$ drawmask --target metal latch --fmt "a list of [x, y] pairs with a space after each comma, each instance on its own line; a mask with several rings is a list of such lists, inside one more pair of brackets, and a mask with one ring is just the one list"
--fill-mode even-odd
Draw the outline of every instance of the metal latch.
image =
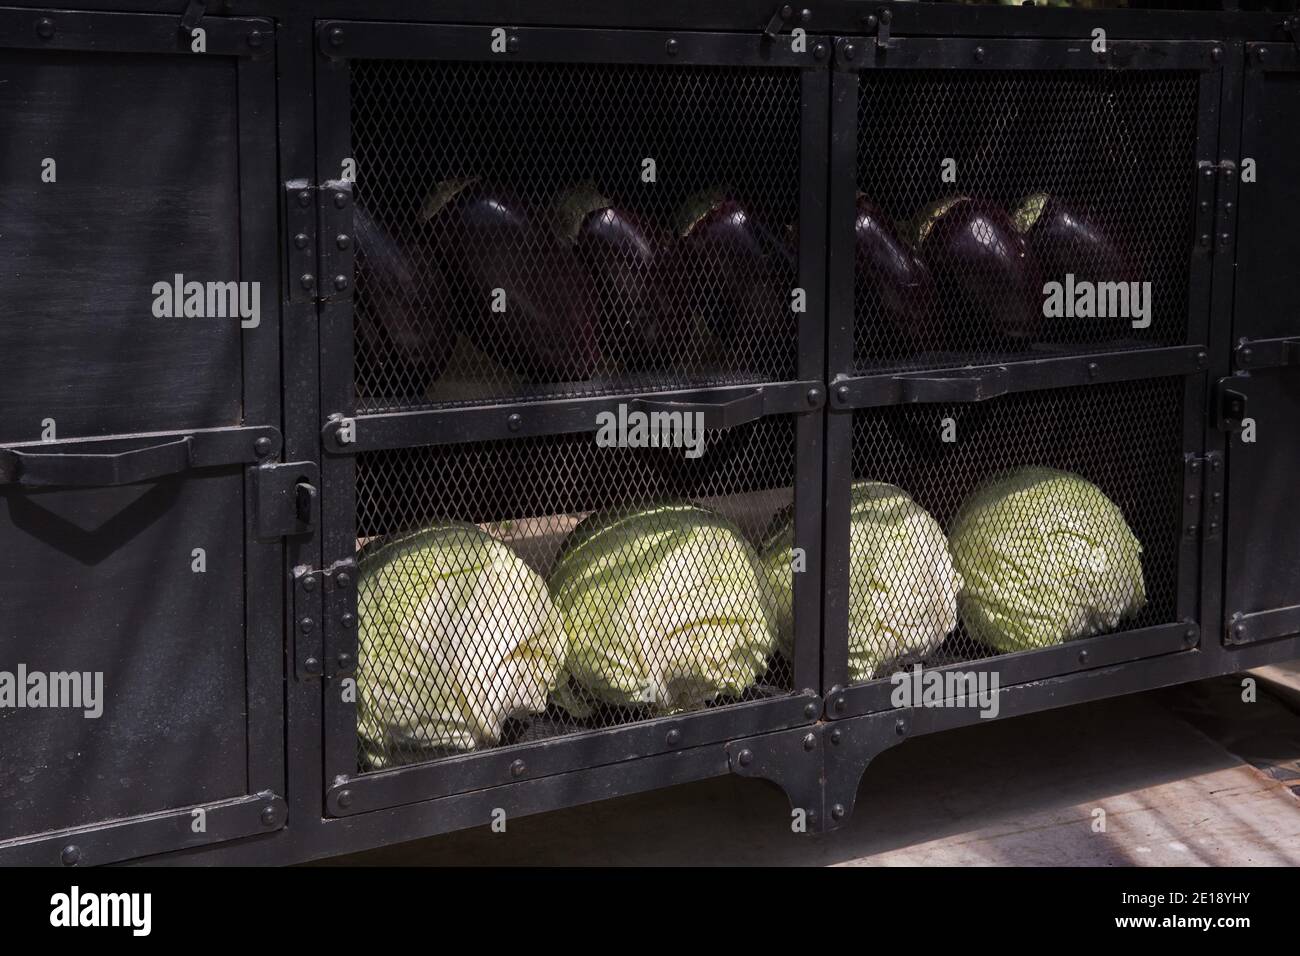
[[788, 3], [779, 7], [772, 15], [763, 31], [764, 36], [774, 38], [779, 35], [784, 25], [793, 23], [797, 17], [798, 22], [805, 23], [810, 22], [812, 15], [811, 9], [804, 8], [796, 12], [793, 6]]
[[256, 490], [257, 527], [259, 538], [273, 538], [307, 533], [316, 527], [319, 512], [318, 495], [318, 468], [315, 462], [292, 462], [261, 465], [254, 470]]
[[1288, 17], [1282, 20], [1281, 26], [1283, 30], [1290, 38], [1297, 51], [1300, 51], [1300, 18]]
[[1245, 369], [1273, 368], [1300, 365], [1300, 337], [1266, 339], [1242, 339], [1234, 350], [1234, 359], [1236, 367]]
[[1218, 380], [1215, 386], [1213, 405], [1215, 417], [1215, 424], [1218, 429], [1226, 431], [1240, 431], [1244, 426], [1243, 422], [1248, 416], [1248, 395], [1236, 387], [1242, 380], [1240, 377], [1227, 377]]
[[894, 47], [890, 40], [890, 35], [892, 19], [892, 11], [887, 8], [883, 8], [876, 14], [870, 14], [864, 17], [864, 23], [868, 32], [875, 32], [875, 46], [878, 53]]
[[207, 6], [207, 0], [190, 0], [180, 20], [179, 29], [180, 33], [187, 38], [191, 36], [193, 31], [197, 26], [206, 12]]

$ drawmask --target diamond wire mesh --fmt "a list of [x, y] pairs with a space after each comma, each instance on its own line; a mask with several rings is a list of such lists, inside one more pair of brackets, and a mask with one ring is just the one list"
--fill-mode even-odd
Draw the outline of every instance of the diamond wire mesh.
[[778, 68], [390, 61], [352, 62], [352, 146], [356, 163], [358, 260], [355, 314], [357, 405], [363, 411], [607, 394], [618, 391], [791, 379], [795, 371], [796, 338], [790, 298], [797, 274], [793, 235], [799, 195], [800, 80], [797, 70]]
[[[850, 659], [858, 664], [857, 681], [883, 676], [898, 666], [940, 666], [1053, 643], [1070, 628], [1080, 637], [1106, 630], [1126, 630], [1175, 620], [1182, 483], [1183, 378], [1172, 378], [1015, 394], [975, 405], [902, 405], [854, 412], [852, 470], [854, 482], [884, 482], [901, 489], [937, 523], [936, 534], [920, 533], [912, 522], [905, 537], [887, 537], [893, 515], [924, 524], [907, 504], [890, 497], [884, 510], [856, 510], [851, 532], [851, 554], [870, 555], [874, 547], [890, 547], [884, 562], [850, 561]], [[1082, 484], [1066, 481], [1037, 486], [1025, 480], [1002, 486], [1002, 491], [1020, 491], [1019, 506], [985, 513], [983, 522], [963, 544], [953, 535], [964, 503], [990, 481], [1028, 468], [1065, 471], [1094, 484], [1122, 513], [1123, 522], [1097, 519], [1107, 506]], [[997, 646], [979, 641], [970, 631], [970, 614], [1007, 608], [1012, 619], [1029, 620], [1034, 639], [1013, 628], [987, 624], [978, 633], [996, 636]], [[1130, 544], [1125, 524], [1139, 545], [1146, 604], [1139, 611], [1133, 608], [1131, 582], [1119, 557]], [[955, 565], [989, 572], [964, 583], [959, 617], [934, 597], [949, 585], [955, 557], [965, 554]], [[883, 600], [899, 620], [880, 627], [873, 611]], [[1125, 606], [1132, 610], [1119, 621], [1097, 619], [1097, 610]], [[986, 510], [1001, 494], [977, 499]]]
[[773, 560], [794, 541], [772, 533], [787, 521], [795, 476], [794, 420], [783, 416], [706, 434], [705, 451], [692, 461], [681, 448], [599, 447], [590, 433], [373, 452], [358, 455], [357, 518], [361, 567], [359, 681], [360, 763], [366, 770], [788, 693], [791, 688], [791, 563]]
[[[861, 372], [947, 365], [1093, 350], [1183, 344], [1186, 338], [1189, 255], [1193, 240], [1198, 81], [1195, 73], [1163, 71], [1044, 71], [870, 70], [859, 73], [857, 269], [854, 365]], [[1065, 282], [1066, 273], [1087, 282], [1151, 282], [1149, 327], [1137, 329], [1127, 317], [1043, 317], [1045, 282]], [[943, 202], [966, 197], [944, 209]]]

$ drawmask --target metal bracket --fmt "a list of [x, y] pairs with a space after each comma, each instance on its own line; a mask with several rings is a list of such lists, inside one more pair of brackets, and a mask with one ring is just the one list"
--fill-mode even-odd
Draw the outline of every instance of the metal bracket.
[[868, 33], [875, 32], [875, 48], [878, 55], [895, 46], [890, 41], [892, 17], [892, 11], [887, 8], [882, 8], [877, 14], [869, 14], [864, 17], [864, 23]]
[[322, 657], [321, 619], [323, 611], [321, 595], [324, 575], [321, 571], [304, 566], [293, 568], [293, 625], [294, 669], [296, 678], [301, 681], [320, 678], [323, 672]]
[[797, 19], [799, 23], [808, 23], [812, 17], [812, 11], [808, 8], [804, 8], [796, 12], [793, 6], [789, 4], [784, 4], [776, 9], [768, 21], [763, 31], [764, 36], [775, 39], [780, 33], [784, 25], [791, 24]]
[[824, 798], [828, 814], [822, 830], [832, 830], [842, 825], [852, 813], [861, 779], [871, 761], [881, 753], [904, 741], [911, 729], [912, 710], [900, 709], [879, 714], [824, 724]]
[[1230, 622], [1225, 635], [1225, 643], [1229, 645], [1243, 645], [1293, 635], [1300, 632], [1300, 604], [1250, 613], [1238, 612], [1231, 615]]
[[291, 462], [258, 466], [254, 471], [256, 489], [257, 527], [259, 537], [266, 538], [282, 537], [307, 533], [317, 526], [319, 512], [318, 496], [318, 466], [313, 462]]
[[1281, 26], [1282, 30], [1289, 36], [1297, 52], [1300, 52], [1300, 18], [1288, 17], [1283, 19]]
[[822, 782], [823, 724], [811, 726], [728, 742], [726, 748], [729, 770], [739, 776], [766, 779], [781, 787], [789, 799], [793, 815], [803, 811], [803, 828], [794, 832], [821, 832], [825, 819]]
[[1195, 231], [1197, 238], [1197, 247], [1206, 254], [1212, 254], [1214, 246], [1213, 239], [1213, 232], [1215, 220], [1215, 193], [1216, 189], [1215, 164], [1207, 160], [1202, 160], [1197, 162]]
[[1183, 515], [1184, 532], [1188, 538], [1201, 540], [1218, 538], [1222, 532], [1224, 499], [1224, 459], [1220, 452], [1211, 452], [1204, 455], [1189, 454], [1185, 456], [1185, 489]]
[[1244, 369], [1274, 368], [1300, 365], [1300, 337], [1260, 339], [1241, 339], [1234, 351], [1234, 362], [1237, 368]]
[[345, 180], [329, 180], [318, 189], [318, 221], [320, 233], [318, 264], [320, 277], [318, 296], [321, 302], [351, 299], [354, 282], [353, 183]]
[[[35, 837], [0, 842], [0, 860], [6, 866], [47, 866], [82, 867], [103, 865], [185, 849], [202, 847], [285, 828], [288, 817], [288, 805], [284, 798], [271, 791], [260, 791], [214, 802], [170, 809], [58, 831], [48, 832]], [[205, 827], [196, 831], [193, 824], [201, 812]]]
[[353, 189], [350, 181], [330, 180], [318, 188], [305, 179], [295, 179], [284, 182], [286, 252], [288, 267], [290, 302], [303, 304], [344, 299], [351, 297], [354, 281]]
[[197, 26], [206, 12], [207, 0], [190, 0], [182, 16], [179, 25], [179, 32], [187, 38]]
[[285, 224], [290, 302], [303, 304], [317, 301], [317, 227], [315, 211], [315, 188], [307, 179], [297, 179], [284, 182]]
[[1219, 538], [1222, 532], [1223, 524], [1225, 477], [1225, 461], [1222, 452], [1214, 451], [1205, 455], [1203, 460], [1204, 474], [1202, 485], [1202, 521], [1205, 539], [1212, 540]]
[[1235, 226], [1237, 182], [1237, 164], [1231, 160], [1225, 159], [1218, 162], [1217, 169], [1215, 237], [1216, 252], [1220, 250], [1227, 251], [1230, 247]]
[[326, 677], [346, 676], [355, 672], [357, 661], [358, 626], [357, 597], [358, 568], [354, 558], [334, 563], [324, 574], [323, 608], [324, 672]]
[[301, 566], [294, 568], [294, 641], [295, 675], [302, 681], [353, 673], [356, 667], [357, 623], [356, 595], [357, 567], [354, 559], [346, 559], [321, 570]]

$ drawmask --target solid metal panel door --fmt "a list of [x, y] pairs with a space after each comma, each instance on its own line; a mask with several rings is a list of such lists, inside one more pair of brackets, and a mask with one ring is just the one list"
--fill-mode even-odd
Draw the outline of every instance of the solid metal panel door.
[[1290, 44], [1247, 44], [1238, 179], [1237, 259], [1232, 336], [1234, 374], [1220, 382], [1218, 419], [1227, 432], [1225, 641], [1232, 646], [1300, 634], [1300, 513], [1296, 509], [1300, 454], [1300, 290], [1295, 281], [1295, 244], [1288, 230], [1300, 213], [1300, 182], [1295, 173], [1295, 158], [1300, 150], [1300, 53]]
[[0, 298], [6, 305], [0, 324], [0, 800], [0, 862], [74, 865], [110, 862], [269, 831], [284, 825], [282, 683], [283, 539], [270, 494], [280, 446], [273, 30], [268, 20], [204, 18], [183, 29], [178, 16], [0, 9]]

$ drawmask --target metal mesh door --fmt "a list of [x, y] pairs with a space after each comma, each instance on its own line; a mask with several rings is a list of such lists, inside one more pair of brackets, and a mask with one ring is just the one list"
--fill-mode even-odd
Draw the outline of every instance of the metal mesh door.
[[[350, 369], [328, 362], [326, 446], [342, 464], [326, 467], [326, 499], [350, 503], [332, 557], [357, 560], [356, 705], [327, 704], [331, 812], [341, 813], [516, 781], [526, 772], [560, 773], [813, 721], [819, 595], [823, 292], [825, 169], [810, 162], [810, 129], [826, 134], [826, 42], [818, 55], [754, 36], [518, 28], [498, 55], [489, 49], [489, 30], [463, 26], [346, 23], [322, 25], [321, 116], [348, 115], [347, 137], [330, 125], [322, 154], [345, 156], [355, 172], [356, 287], [345, 329], [340, 309], [328, 310], [327, 334], [350, 341]], [[343, 423], [355, 424], [356, 441], [336, 441]], [[365, 786], [338, 783], [361, 770]]]
[[[1205, 197], [1215, 133], [1205, 107], [1217, 101], [1221, 53], [1210, 44], [1117, 42], [1098, 52], [1082, 41], [903, 38], [880, 44], [843, 39], [837, 45], [833, 125], [853, 133], [832, 138], [830, 417], [828, 423], [827, 682], [860, 685], [831, 702], [836, 717], [892, 706], [869, 684], [913, 664], [936, 667], [986, 661], [1007, 680], [1031, 680], [1094, 665], [1184, 649], [1199, 633], [1188, 620], [1188, 586], [1194, 576], [1197, 499], [1186, 469], [1201, 440], [1192, 422], [1204, 390], [1186, 377], [1206, 368], [1212, 205]], [[1094, 637], [1090, 650], [1066, 648]]]

